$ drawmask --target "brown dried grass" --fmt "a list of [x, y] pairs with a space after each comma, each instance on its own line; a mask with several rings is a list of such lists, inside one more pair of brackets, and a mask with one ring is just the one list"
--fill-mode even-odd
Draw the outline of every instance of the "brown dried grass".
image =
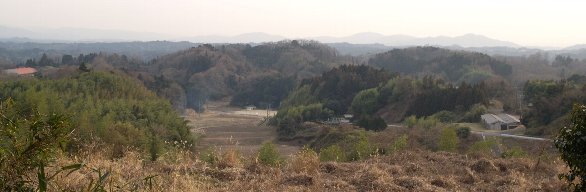
[[[261, 165], [252, 160], [247, 161], [235, 151], [227, 151], [221, 156], [222, 166], [209, 165], [198, 160], [195, 154], [183, 151], [176, 151], [163, 155], [157, 162], [150, 162], [139, 153], [127, 148], [121, 158], [113, 159], [109, 156], [109, 148], [101, 146], [91, 146], [77, 156], [60, 156], [52, 167], [57, 167], [81, 162], [85, 163], [85, 167], [67, 176], [59, 175], [50, 186], [52, 191], [85, 191], [90, 181], [97, 179], [97, 174], [93, 169], [110, 172], [105, 184], [105, 189], [109, 191], [563, 191], [565, 184], [555, 177], [564, 170], [564, 166], [558, 162], [545, 162], [536, 166], [536, 160], [524, 158], [507, 159], [495, 158], [486, 158], [476, 159], [453, 153], [421, 151], [408, 151], [388, 156], [379, 156], [364, 161], [343, 163], [331, 162], [320, 163], [316, 154], [302, 151], [291, 157], [283, 167], [272, 167]], [[155, 176], [151, 185], [144, 180], [150, 176]]]

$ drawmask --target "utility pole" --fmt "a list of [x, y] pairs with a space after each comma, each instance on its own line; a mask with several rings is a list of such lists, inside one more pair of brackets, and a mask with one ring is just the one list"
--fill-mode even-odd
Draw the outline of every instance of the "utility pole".
[[269, 117], [269, 112], [271, 107], [271, 103], [270, 102], [267, 106], [267, 120]]

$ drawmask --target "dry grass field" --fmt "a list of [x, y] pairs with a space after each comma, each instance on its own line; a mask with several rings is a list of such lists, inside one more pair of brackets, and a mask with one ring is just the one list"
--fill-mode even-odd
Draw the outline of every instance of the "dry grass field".
[[210, 148], [220, 152], [227, 150], [237, 150], [244, 155], [248, 156], [253, 155], [264, 142], [275, 142], [281, 155], [287, 156], [296, 152], [300, 146], [294, 146], [276, 142], [277, 133], [275, 128], [260, 124], [266, 117], [274, 115], [277, 111], [255, 110], [248, 111], [244, 109], [228, 106], [228, 102], [223, 102], [212, 102], [207, 105], [206, 112], [200, 114], [194, 113], [188, 113], [186, 119], [190, 121], [189, 125], [192, 126], [195, 132], [203, 134], [203, 136], [198, 144], [198, 152]]
[[98, 171], [108, 174], [99, 184], [108, 191], [565, 191], [564, 184], [556, 176], [566, 168], [556, 159], [537, 159], [519, 158], [507, 159], [488, 157], [473, 157], [454, 153], [413, 150], [388, 155], [372, 157], [363, 161], [342, 163], [330, 162], [319, 162], [315, 156], [293, 156], [280, 166], [272, 167], [261, 165], [253, 159], [240, 156], [228, 160], [220, 166], [203, 163], [188, 152], [167, 153], [154, 163], [144, 159], [137, 153], [128, 150], [122, 158], [112, 160], [107, 158], [107, 149], [98, 146], [88, 148], [87, 152], [75, 157], [60, 157], [53, 166], [57, 167], [79, 162], [85, 162], [85, 167], [69, 175], [61, 174], [51, 182], [50, 191], [82, 191], [99, 181]]

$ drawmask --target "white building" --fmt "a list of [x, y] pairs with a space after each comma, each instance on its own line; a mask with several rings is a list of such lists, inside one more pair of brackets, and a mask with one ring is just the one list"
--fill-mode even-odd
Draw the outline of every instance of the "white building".
[[485, 114], [481, 115], [482, 122], [487, 129], [496, 130], [505, 130], [515, 128], [520, 125], [520, 120], [517, 118], [511, 115], [503, 113], [497, 115], [488, 113], [489, 114]]

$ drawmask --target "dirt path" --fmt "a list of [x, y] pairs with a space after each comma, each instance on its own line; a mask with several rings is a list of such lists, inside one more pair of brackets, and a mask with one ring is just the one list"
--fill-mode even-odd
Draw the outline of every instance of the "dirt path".
[[[255, 155], [257, 150], [264, 142], [271, 141], [277, 145], [280, 153], [285, 156], [295, 153], [300, 147], [276, 143], [277, 130], [273, 127], [258, 124], [267, 116], [267, 111], [263, 110], [256, 110], [248, 111], [238, 108], [228, 106], [226, 102], [214, 102], [207, 105], [206, 112], [199, 114], [192, 114], [185, 117], [190, 121], [189, 125], [193, 127], [194, 132], [204, 133], [204, 136], [198, 146], [198, 150], [204, 150], [208, 148], [213, 148], [221, 152], [227, 149], [237, 149], [242, 155], [247, 156]], [[269, 111], [268, 115], [274, 115], [276, 111]]]

